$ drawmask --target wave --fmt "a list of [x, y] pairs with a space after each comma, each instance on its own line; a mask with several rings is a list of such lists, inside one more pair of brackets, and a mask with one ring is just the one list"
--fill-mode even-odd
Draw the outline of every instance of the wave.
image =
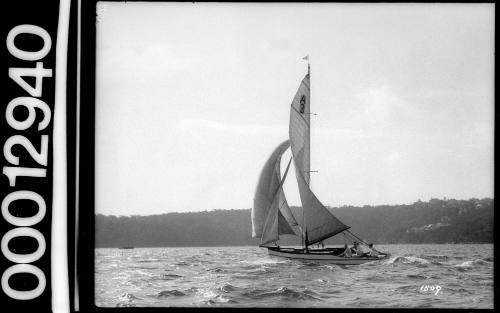
[[129, 268], [138, 269], [142, 269], [147, 270], [156, 269], [159, 267], [155, 266], [129, 266]]
[[236, 279], [254, 280], [260, 279], [261, 278], [255, 275], [233, 275], [232, 277]]
[[217, 289], [225, 293], [229, 293], [238, 290], [239, 288], [234, 286], [230, 284], [224, 284]]
[[182, 275], [172, 274], [163, 274], [161, 277], [162, 279], [167, 280], [171, 280], [179, 278], [180, 278], [184, 277]]
[[255, 289], [249, 292], [244, 293], [243, 296], [249, 297], [255, 299], [269, 298], [276, 297], [282, 298], [293, 301], [311, 300], [322, 301], [321, 299], [317, 298], [309, 293], [317, 294], [309, 290], [303, 291], [305, 292], [295, 290], [287, 287], [281, 287], [276, 290], [270, 291], [259, 289]]
[[329, 270], [330, 271], [336, 271], [336, 270], [345, 268], [345, 266], [339, 265], [330, 264], [328, 265], [323, 265], [324, 267], [325, 268]]
[[428, 279], [427, 278], [427, 276], [416, 274], [409, 274], [405, 276], [409, 278], [411, 279], [422, 280]]
[[476, 260], [471, 260], [463, 262], [457, 265], [455, 265], [456, 267], [467, 268], [472, 267], [478, 265], [489, 265], [490, 262], [483, 259], [474, 259]]
[[[238, 303], [238, 301], [234, 300], [233, 297], [229, 296], [229, 292], [236, 290], [238, 288], [229, 284], [225, 284], [215, 289], [213, 287], [208, 289], [198, 291], [199, 295], [200, 295], [204, 298], [209, 298], [202, 301], [201, 303], [208, 305], [223, 304], [232, 303], [230, 304]], [[219, 294], [221, 291], [225, 293], [224, 295]]]
[[380, 274], [376, 274], [367, 277], [363, 279], [370, 282], [384, 282], [388, 280], [389, 279], [385, 276], [381, 276]]
[[131, 293], [125, 292], [118, 298], [118, 302], [116, 303], [116, 307], [135, 307], [136, 305], [134, 300], [139, 300], [141, 299], [135, 296], [135, 295]]
[[463, 294], [461, 295], [467, 294], [471, 295], [475, 293], [465, 288], [447, 288], [447, 291], [450, 292], [458, 294]]
[[403, 285], [405, 286], [400, 286], [396, 288], [395, 287], [395, 291], [409, 292], [413, 292], [418, 291], [418, 287], [414, 285]]
[[212, 273], [226, 273], [227, 271], [228, 270], [220, 267], [216, 267], [214, 268], [209, 268], [205, 270]]
[[404, 264], [426, 265], [431, 263], [430, 261], [425, 259], [414, 256], [394, 256], [388, 260], [383, 263], [384, 264], [395, 264], [399, 263]]
[[239, 263], [253, 265], [261, 265], [274, 264], [278, 264], [289, 263], [289, 261], [287, 260], [269, 259], [262, 259], [258, 260], [252, 260], [254, 261], [243, 260], [237, 263]]
[[205, 305], [216, 305], [220, 303], [227, 304], [235, 304], [239, 303], [239, 302], [233, 299], [231, 299], [218, 295], [213, 299], [202, 300], [204, 301], [200, 302]]
[[313, 271], [323, 270], [325, 267], [331, 270], [335, 269], [336, 268], [340, 268], [336, 265], [330, 264], [326, 265], [318, 262], [319, 263], [313, 263], [309, 262], [301, 261], [297, 268], [298, 270], [302, 270], [304, 269], [308, 270]]
[[157, 295], [158, 298], [175, 297], [185, 296], [186, 294], [178, 290], [174, 289], [172, 290], [168, 290], [160, 291]]
[[135, 296], [135, 295], [131, 293], [126, 292], [122, 294], [119, 299], [121, 300], [132, 299], [142, 299]]
[[449, 257], [445, 255], [434, 255], [432, 254], [426, 255], [425, 254], [420, 256], [423, 258], [432, 260], [441, 261], [448, 261], [449, 259]]
[[193, 293], [198, 292], [199, 288], [197, 287], [191, 287], [187, 289], [184, 291], [188, 293]]
[[268, 267], [262, 266], [261, 267], [249, 270], [243, 271], [244, 272], [247, 274], [259, 276], [265, 275], [282, 272], [278, 269], [273, 269]]
[[134, 262], [141, 263], [150, 263], [162, 261], [159, 259], [148, 259], [146, 260], [138, 260]]

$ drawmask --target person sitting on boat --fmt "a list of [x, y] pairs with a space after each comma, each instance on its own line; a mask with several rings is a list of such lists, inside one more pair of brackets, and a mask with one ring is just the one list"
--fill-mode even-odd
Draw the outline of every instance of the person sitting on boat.
[[369, 245], [370, 251], [371, 249], [369, 256], [373, 257], [377, 257], [379, 256], [379, 252], [373, 248], [373, 244], [371, 242]]
[[[369, 247], [365, 244], [359, 244], [357, 250], [358, 251], [359, 251], [358, 255], [363, 256], [370, 256], [372, 251], [373, 251], [372, 248]], [[373, 246], [372, 244], [369, 245]]]
[[351, 248], [349, 248], [347, 244], [345, 244], [344, 249], [344, 251], [338, 256], [343, 257], [352, 257], [352, 253]]
[[354, 256], [360, 257], [363, 256], [363, 251], [362, 251], [360, 246], [356, 240], [355, 242], [353, 242], [354, 247], [351, 248], [354, 250]]

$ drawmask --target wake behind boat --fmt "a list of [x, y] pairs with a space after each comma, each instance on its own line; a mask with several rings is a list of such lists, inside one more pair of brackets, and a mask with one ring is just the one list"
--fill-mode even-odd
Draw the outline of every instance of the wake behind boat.
[[[280, 144], [273, 152], [265, 164], [260, 175], [254, 198], [254, 205], [252, 209], [252, 237], [261, 239], [260, 247], [266, 247], [270, 255], [304, 260], [327, 261], [335, 264], [354, 265], [387, 258], [389, 254], [380, 252], [371, 247], [364, 241], [347, 229], [351, 228], [344, 224], [336, 217], [319, 201], [310, 188], [310, 87], [310, 66], [308, 63], [308, 72], [302, 81], [291, 104], [289, 130], [289, 139]], [[302, 217], [294, 215], [289, 207], [282, 187], [287, 175], [293, 158], [302, 207]], [[343, 234], [347, 243], [352, 242], [355, 247], [334, 248], [310, 249], [309, 246], [339, 234]], [[292, 235], [301, 236], [303, 249], [281, 247], [277, 244], [281, 235]], [[292, 154], [282, 178], [280, 168], [282, 155], [290, 146]]]

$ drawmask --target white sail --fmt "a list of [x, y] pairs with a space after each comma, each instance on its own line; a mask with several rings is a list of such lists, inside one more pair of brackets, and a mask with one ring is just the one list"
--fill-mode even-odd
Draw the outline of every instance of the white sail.
[[302, 225], [303, 230], [307, 233], [307, 237], [306, 244], [313, 244], [335, 235], [349, 228], [349, 227], [344, 224], [326, 209], [322, 203], [321, 203], [310, 189], [304, 178], [297, 175], [300, 196], [303, 207], [305, 225]]
[[[281, 210], [278, 210], [278, 234], [281, 235], [295, 235], [297, 234], [289, 223], [283, 215], [282, 216]], [[299, 232], [298, 232], [299, 234], [301, 233]], [[297, 223], [296, 226], [298, 225]]]
[[[290, 208], [286, 200], [283, 189], [281, 187], [279, 190], [279, 196], [280, 198], [279, 203], [283, 203], [282, 204], [279, 209], [281, 215], [288, 225], [292, 227], [293, 230], [293, 226], [297, 226], [299, 225], [296, 219], [292, 213]], [[281, 232], [280, 230], [280, 234], [288, 234], [290, 233]], [[296, 235], [298, 233], [292, 232]]]
[[310, 76], [308, 73], [302, 81], [291, 105], [289, 132], [291, 148], [295, 166], [301, 202], [303, 207], [304, 221], [300, 221], [303, 231], [307, 233], [306, 244], [312, 244], [332, 236], [349, 228], [328, 211], [311, 191], [309, 187], [310, 176]]
[[259, 238], [262, 236], [263, 229], [272, 203], [276, 196], [279, 189], [281, 178], [276, 173], [276, 167], [279, 167], [281, 157], [290, 144], [289, 140], [287, 140], [280, 144], [273, 152], [265, 164], [260, 175], [254, 198], [254, 205], [251, 212], [252, 218], [252, 237]]
[[[278, 191], [279, 214], [278, 217], [279, 221], [278, 226], [278, 231], [279, 235], [288, 234], [300, 234], [300, 231], [296, 232], [293, 230], [294, 226], [298, 226], [297, 222], [291, 211], [285, 196], [283, 188], [279, 188]], [[277, 162], [275, 170], [275, 174], [279, 180], [281, 178], [280, 169], [280, 162]], [[288, 172], [288, 165], [287, 170]], [[284, 219], [284, 221], [281, 220]]]
[[[270, 206], [268, 211], [268, 215], [265, 222], [262, 234], [261, 244], [265, 244], [271, 242], [279, 240], [280, 228], [282, 232], [289, 234], [294, 234], [291, 228], [287, 224], [283, 217], [280, 221], [279, 216], [281, 215], [279, 212], [280, 208], [287, 202], [283, 202], [283, 198], [281, 197], [279, 192], [276, 192], [275, 198], [273, 200]], [[283, 177], [280, 182], [278, 187], [281, 191], [283, 183], [286, 178], [291, 163], [291, 159], [290, 159]]]
[[309, 184], [310, 170], [310, 81], [309, 74], [307, 74], [302, 81], [292, 102], [291, 107], [289, 129], [289, 133], [291, 144], [291, 148], [297, 173], [301, 173], [308, 185]]

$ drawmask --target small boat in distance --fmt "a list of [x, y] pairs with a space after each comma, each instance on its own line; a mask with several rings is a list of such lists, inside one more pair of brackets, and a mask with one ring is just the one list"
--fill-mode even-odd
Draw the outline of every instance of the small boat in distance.
[[[303, 79], [296, 93], [291, 105], [289, 128], [289, 139], [281, 143], [273, 152], [265, 164], [261, 172], [254, 197], [254, 205], [252, 209], [252, 237], [261, 239], [260, 247], [267, 247], [269, 255], [303, 260], [324, 261], [335, 264], [354, 265], [387, 258], [390, 254], [377, 251], [373, 248], [369, 249], [368, 244], [350, 231], [348, 226], [343, 223], [328, 210], [318, 199], [310, 189], [310, 89], [310, 64], [308, 64], [308, 72]], [[293, 213], [288, 204], [282, 187], [287, 174], [293, 158], [302, 206], [302, 215], [299, 219], [297, 212]], [[347, 242], [357, 242], [373, 253], [362, 254], [363, 256], [344, 252], [352, 248], [339, 247], [327, 248], [310, 248], [309, 246], [339, 234], [343, 234]], [[277, 244], [280, 235], [292, 235], [301, 236], [302, 248], [281, 247]], [[280, 171], [281, 158], [283, 154], [290, 146], [292, 154], [282, 178]]]
[[134, 249], [134, 247], [132, 246], [122, 246], [124, 247], [119, 247], [119, 249]]

